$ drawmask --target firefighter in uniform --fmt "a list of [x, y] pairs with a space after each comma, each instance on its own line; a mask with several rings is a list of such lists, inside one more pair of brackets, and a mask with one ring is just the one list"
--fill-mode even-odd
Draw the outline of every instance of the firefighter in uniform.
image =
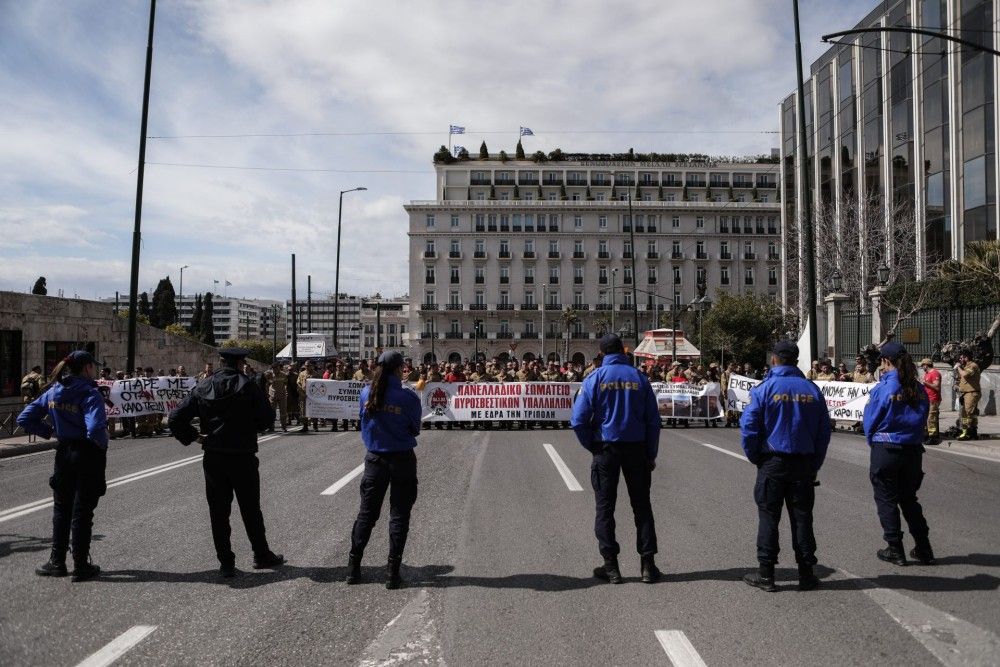
[[[213, 539], [223, 578], [233, 578], [237, 572], [230, 539], [231, 531], [229, 518], [234, 494], [238, 503], [243, 522], [254, 553], [253, 564], [255, 569], [274, 568], [286, 562], [282, 556], [271, 551], [268, 544], [260, 503], [260, 486], [257, 435], [273, 424], [274, 415], [266, 397], [258, 385], [237, 370], [249, 351], [237, 348], [220, 349], [221, 368], [200, 383], [169, 415], [168, 423], [171, 433], [185, 446], [197, 441], [204, 451], [203, 464]], [[200, 431], [191, 424], [198, 417]]]
[[968, 353], [963, 352], [959, 357], [959, 361], [955, 368], [958, 378], [957, 389], [960, 395], [960, 420], [961, 431], [957, 440], [978, 440], [978, 420], [979, 410], [978, 405], [981, 398], [981, 372], [979, 366], [973, 361]]
[[655, 564], [657, 545], [650, 495], [651, 477], [658, 451], [661, 423], [655, 394], [646, 378], [628, 362], [621, 339], [616, 334], [608, 334], [601, 339], [602, 365], [584, 381], [574, 402], [571, 425], [581, 445], [593, 454], [591, 478], [596, 504], [595, 532], [604, 564], [594, 569], [594, 576], [614, 584], [622, 583], [618, 560], [620, 548], [615, 538], [615, 509], [619, 479], [624, 476], [634, 515], [643, 582], [652, 583], [660, 579], [661, 574]]
[[776, 591], [774, 569], [779, 551], [779, 523], [783, 505], [788, 507], [794, 553], [798, 567], [798, 588], [803, 591], [815, 589], [820, 583], [814, 572], [816, 544], [813, 529], [814, 481], [826, 455], [831, 435], [831, 426], [823, 394], [796, 366], [799, 349], [792, 341], [780, 341], [775, 345], [767, 378], [750, 391], [750, 402], [741, 417], [742, 446], [747, 459], [758, 468], [754, 496], [758, 509], [757, 557], [759, 564], [758, 572], [743, 576], [746, 583], [769, 592]]

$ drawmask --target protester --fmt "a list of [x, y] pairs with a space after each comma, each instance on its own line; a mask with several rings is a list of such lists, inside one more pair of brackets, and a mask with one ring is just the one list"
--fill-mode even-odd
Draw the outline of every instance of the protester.
[[925, 358], [920, 361], [920, 366], [924, 370], [924, 374], [920, 381], [927, 395], [929, 407], [925, 431], [924, 446], [934, 446], [940, 444], [939, 421], [941, 398], [941, 373], [934, 369], [932, 359]]

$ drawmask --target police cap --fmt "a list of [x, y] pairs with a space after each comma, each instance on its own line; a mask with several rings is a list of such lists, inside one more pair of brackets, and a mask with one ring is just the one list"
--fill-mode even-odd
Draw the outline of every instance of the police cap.
[[897, 360], [903, 354], [907, 352], [904, 346], [893, 341], [889, 341], [880, 347], [879, 352], [880, 357], [888, 359], [891, 361]]
[[[102, 366], [103, 364], [97, 360], [91, 353], [85, 350], [77, 350], [70, 353], [64, 360], [68, 363], [85, 365], [92, 364], [96, 366]], [[36, 367], [40, 372], [40, 368]]]
[[385, 351], [378, 357], [378, 364], [382, 367], [385, 372], [391, 372], [396, 370], [402, 366], [404, 362], [402, 354], [397, 351], [390, 351]]
[[624, 346], [620, 337], [617, 334], [611, 333], [602, 337], [599, 342], [599, 348], [602, 353], [607, 354], [619, 354], [624, 353]]
[[796, 361], [799, 356], [799, 348], [793, 341], [787, 340], [781, 340], [776, 343], [773, 349], [773, 354], [784, 362]]

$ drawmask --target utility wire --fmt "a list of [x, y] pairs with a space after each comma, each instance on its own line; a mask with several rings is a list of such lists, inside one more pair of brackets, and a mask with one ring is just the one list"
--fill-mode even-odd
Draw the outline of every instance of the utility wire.
[[[434, 131], [381, 131], [359, 132], [305, 132], [283, 133], [250, 133], [216, 134], [166, 135], [151, 135], [146, 138], [161, 140], [222, 138], [283, 138], [306, 137], [353, 137], [376, 136], [430, 136], [446, 134], [444, 130]], [[637, 130], [538, 130], [534, 134], [563, 135], [608, 134], [653, 134], [676, 135], [724, 135], [747, 134], [779, 134], [775, 130], [683, 130], [641, 129]], [[489, 134], [504, 135], [514, 134], [514, 130], [494, 131], [467, 130], [464, 135], [485, 135]]]
[[236, 170], [257, 171], [300, 172], [331, 173], [364, 174], [418, 174], [425, 175], [434, 172], [427, 170], [394, 170], [360, 169], [356, 170], [344, 169], [314, 168], [274, 167], [206, 164], [193, 163], [148, 162], [144, 164], [150, 165], [180, 167]]

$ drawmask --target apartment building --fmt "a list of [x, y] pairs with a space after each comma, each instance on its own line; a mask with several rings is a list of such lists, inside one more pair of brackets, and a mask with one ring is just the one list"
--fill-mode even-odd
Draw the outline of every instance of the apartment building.
[[[447, 360], [473, 356], [530, 358], [585, 359], [594, 354], [597, 331], [612, 330], [633, 337], [633, 302], [638, 310], [640, 331], [656, 326], [657, 314], [684, 307], [703, 293], [713, 297], [717, 289], [779, 296], [781, 253], [778, 157], [719, 160], [685, 156], [555, 154], [545, 161], [486, 159], [448, 160], [436, 155], [436, 199], [404, 205], [409, 217], [411, 326], [415, 358]], [[574, 322], [562, 315], [569, 306], [577, 318]]]

